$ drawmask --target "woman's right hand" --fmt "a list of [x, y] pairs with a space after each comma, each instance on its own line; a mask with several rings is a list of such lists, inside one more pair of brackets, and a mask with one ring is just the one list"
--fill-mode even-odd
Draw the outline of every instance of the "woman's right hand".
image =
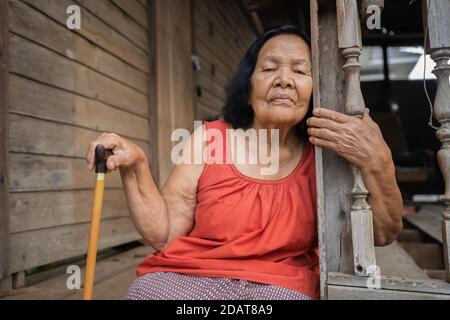
[[88, 164], [88, 168], [91, 172], [95, 167], [95, 149], [98, 144], [102, 144], [107, 149], [113, 150], [113, 155], [109, 157], [106, 164], [108, 172], [115, 171], [120, 167], [125, 168], [136, 166], [141, 163], [145, 162], [146, 158], [144, 151], [139, 146], [124, 138], [114, 133], [103, 133], [95, 140], [90, 143], [88, 150], [86, 154], [86, 159]]

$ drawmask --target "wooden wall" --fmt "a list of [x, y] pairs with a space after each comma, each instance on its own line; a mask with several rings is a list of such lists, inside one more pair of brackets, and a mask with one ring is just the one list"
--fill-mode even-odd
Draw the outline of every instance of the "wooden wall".
[[185, 128], [192, 132], [194, 117], [194, 90], [191, 57], [192, 49], [191, 0], [153, 0], [149, 2], [154, 13], [150, 19], [156, 25], [155, 58], [157, 62], [155, 67], [156, 97], [157, 129], [158, 177], [159, 186], [163, 186], [173, 167], [171, 159], [171, 148], [176, 143], [171, 143], [171, 133], [178, 128]]
[[8, 162], [8, 93], [7, 93], [9, 76], [8, 49], [9, 38], [8, 29], [7, 0], [0, 0], [0, 297], [11, 288], [11, 279], [9, 271], [9, 209]]
[[246, 16], [240, 0], [229, 0], [225, 1], [215, 0], [193, 0], [193, 46], [194, 54], [199, 56], [202, 70], [195, 72], [195, 83], [196, 87], [195, 98], [195, 120], [205, 120], [217, 117], [226, 100], [226, 93], [225, 89], [237, 69], [240, 60], [257, 36], [248, 17]]
[[[170, 136], [173, 129], [181, 128], [193, 129], [193, 120], [204, 120], [216, 117], [225, 102], [225, 88], [236, 70], [240, 60], [256, 36], [241, 0], [149, 0], [0, 0], [6, 11], [8, 19], [2, 19], [2, 30], [9, 46], [7, 68], [2, 68], [1, 78], [9, 79], [8, 102], [0, 129], [9, 128], [1, 136], [0, 155], [9, 168], [5, 176], [4, 201], [0, 198], [1, 204], [10, 203], [0, 214], [2, 255], [7, 258], [0, 259], [0, 272], [18, 273], [31, 268], [86, 254], [94, 181], [94, 174], [87, 171], [85, 155], [89, 142], [103, 132], [114, 132], [140, 145], [150, 159], [156, 182], [162, 187], [173, 166], [170, 157]], [[100, 249], [140, 239], [129, 216], [119, 174], [115, 172], [107, 175], [102, 217]], [[75, 3], [81, 7], [81, 29], [72, 31], [66, 27], [67, 7]], [[202, 71], [192, 71], [191, 54], [200, 56]]]
[[[9, 161], [10, 215], [9, 220], [10, 236], [10, 272], [16, 272], [86, 253], [94, 180], [94, 174], [87, 171], [85, 155], [89, 142], [102, 132], [116, 132], [138, 144], [149, 154], [149, 110], [148, 87], [149, 59], [147, 5], [146, 1], [102, 0], [93, 1], [85, 0], [9, 0]], [[136, 240], [140, 238], [133, 225], [128, 212], [119, 174], [115, 172], [107, 176], [101, 231], [100, 249]], [[81, 6], [81, 29], [73, 31], [66, 28], [66, 8], [73, 3]]]

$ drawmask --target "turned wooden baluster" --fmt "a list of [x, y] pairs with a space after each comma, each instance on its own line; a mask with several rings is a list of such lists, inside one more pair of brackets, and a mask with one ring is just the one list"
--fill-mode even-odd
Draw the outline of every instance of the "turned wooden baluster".
[[[359, 78], [361, 66], [359, 62], [359, 58], [362, 48], [360, 23], [358, 15], [358, 9], [356, 0], [336, 0], [337, 10], [338, 34], [338, 44], [346, 63], [342, 67], [345, 73], [346, 88], [345, 99], [345, 113], [353, 116], [362, 117], [365, 107], [365, 105], [360, 86]], [[375, 270], [376, 262], [374, 244], [372, 212], [370, 206], [367, 201], [367, 197], [369, 193], [365, 186], [360, 169], [351, 165], [354, 183], [351, 193], [353, 200], [351, 214], [350, 218], [351, 222], [355, 275], [362, 276], [371, 276]]]
[[438, 80], [437, 89], [434, 105], [434, 116], [439, 121], [440, 126], [436, 133], [437, 138], [441, 141], [442, 145], [441, 149], [437, 153], [438, 162], [444, 178], [445, 184], [445, 192], [442, 198], [445, 205], [442, 224], [444, 257], [447, 279], [450, 283], [450, 263], [449, 259], [450, 253], [450, 85], [449, 81], [450, 73], [450, 4], [449, 0], [429, 0], [425, 2], [429, 12], [423, 16], [428, 17], [428, 41], [427, 52], [431, 54], [431, 58], [436, 62], [436, 66], [433, 71]]

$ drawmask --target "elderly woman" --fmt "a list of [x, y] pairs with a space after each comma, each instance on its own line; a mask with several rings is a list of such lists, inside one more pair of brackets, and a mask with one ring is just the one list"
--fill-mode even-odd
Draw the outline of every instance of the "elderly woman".
[[[161, 192], [155, 186], [145, 154], [138, 146], [115, 134], [104, 134], [92, 142], [87, 154], [88, 168], [94, 170], [94, 147], [100, 143], [113, 150], [113, 154], [107, 161], [108, 171], [119, 169], [132, 218], [139, 233], [157, 251], [145, 259], [137, 268], [138, 277], [124, 299], [317, 299], [319, 295], [319, 282], [314, 145], [330, 149], [360, 168], [370, 194], [369, 202], [373, 210], [375, 245], [382, 246], [391, 243], [402, 229], [402, 198], [396, 182], [391, 154], [378, 127], [366, 111], [362, 119], [356, 118], [322, 108], [312, 109], [310, 105], [312, 90], [311, 55], [308, 37], [293, 26], [283, 26], [269, 31], [255, 41], [245, 55], [230, 86], [222, 120], [208, 122], [194, 131], [182, 152], [202, 152], [209, 142], [203, 142], [203, 131], [213, 128], [223, 133], [223, 145], [228, 144], [227, 128], [278, 130], [278, 153], [279, 171], [270, 175], [261, 175], [262, 163], [238, 163], [231, 157], [231, 162], [215, 163], [205, 161], [195, 164], [181, 163], [176, 165]], [[259, 152], [246, 145], [244, 149], [249, 152]], [[267, 149], [274, 146], [269, 139]], [[224, 153], [223, 158], [230, 159], [230, 155]]]

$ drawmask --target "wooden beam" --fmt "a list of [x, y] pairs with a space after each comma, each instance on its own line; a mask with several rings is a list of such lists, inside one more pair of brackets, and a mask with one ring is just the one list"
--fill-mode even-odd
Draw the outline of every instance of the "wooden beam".
[[[444, 281], [431, 279], [410, 279], [403, 277], [393, 277], [380, 275], [379, 289], [372, 289], [375, 290], [391, 290], [411, 292], [440, 294], [447, 295], [450, 300], [450, 284]], [[368, 289], [367, 278], [365, 278], [339, 273], [328, 273], [328, 285], [335, 285], [353, 287], [364, 288]]]
[[329, 285], [328, 289], [329, 295], [329, 300], [449, 300], [450, 296], [448, 295], [428, 293], [391, 290], [384, 289], [380, 290], [364, 288], [353, 287], [343, 286]]
[[[351, 188], [351, 172], [348, 163], [333, 152], [315, 146], [316, 175], [317, 179], [317, 205], [321, 283], [321, 299], [327, 299], [326, 284], [326, 274], [331, 271], [348, 272], [353, 272], [353, 259], [351, 237], [349, 227], [349, 214], [351, 207], [351, 199], [349, 195]], [[336, 111], [343, 112], [344, 100], [343, 94], [344, 88], [344, 75], [341, 69], [343, 59], [339, 52], [338, 42], [336, 8], [329, 5], [329, 1], [310, 0], [311, 18], [312, 52], [313, 74], [313, 96], [314, 108], [325, 107]]]
[[171, 160], [171, 149], [174, 144], [171, 140], [171, 135], [174, 129], [183, 128], [193, 131], [194, 111], [194, 91], [193, 87], [194, 79], [191, 59], [192, 49], [191, 0], [175, 0], [171, 1], [161, 0], [155, 0], [154, 13], [156, 24], [156, 53], [154, 57], [156, 61], [156, 98], [158, 131], [157, 135], [158, 145], [159, 186], [163, 186], [174, 166]]
[[157, 53], [157, 31], [156, 0], [148, 0], [147, 4], [148, 8], [147, 12], [148, 26], [149, 62], [148, 86], [149, 114], [149, 126], [150, 135], [149, 139], [150, 143], [150, 153], [149, 160], [151, 173], [156, 185], [159, 187], [159, 181], [160, 175], [159, 171], [158, 142], [159, 141], [158, 136], [159, 131], [158, 126], [157, 89], [158, 91], [157, 78], [157, 61], [156, 57]]
[[450, 283], [450, 85], [449, 81], [450, 73], [450, 22], [448, 18], [450, 15], [450, 1], [428, 0], [424, 2], [426, 6], [424, 13], [427, 23], [426, 32], [428, 36], [427, 52], [431, 54], [431, 58], [437, 63], [433, 71], [438, 80], [437, 92], [434, 102], [434, 115], [441, 125], [435, 134], [442, 144], [441, 148], [437, 154], [438, 163], [445, 181], [445, 192], [442, 199], [446, 207], [442, 215], [442, 232], [445, 268], [447, 273], [447, 279]]
[[[361, 117], [364, 112], [365, 105], [361, 90], [359, 79], [361, 64], [358, 62], [362, 47], [360, 23], [356, 0], [336, 0], [338, 29], [338, 44], [342, 52], [345, 62], [342, 67], [346, 75], [345, 98], [345, 113], [352, 116]], [[353, 165], [351, 165], [353, 177], [353, 187], [351, 193], [353, 200], [352, 208], [350, 212], [354, 261], [354, 274], [362, 276], [369, 276], [376, 264], [373, 230], [373, 217], [371, 208], [367, 201], [369, 193], [364, 183], [360, 169]]]
[[9, 269], [9, 196], [8, 163], [8, 154], [9, 150], [8, 143], [8, 122], [9, 116], [8, 93], [9, 67], [9, 39], [8, 0], [0, 0], [0, 297], [10, 289], [12, 284]]

